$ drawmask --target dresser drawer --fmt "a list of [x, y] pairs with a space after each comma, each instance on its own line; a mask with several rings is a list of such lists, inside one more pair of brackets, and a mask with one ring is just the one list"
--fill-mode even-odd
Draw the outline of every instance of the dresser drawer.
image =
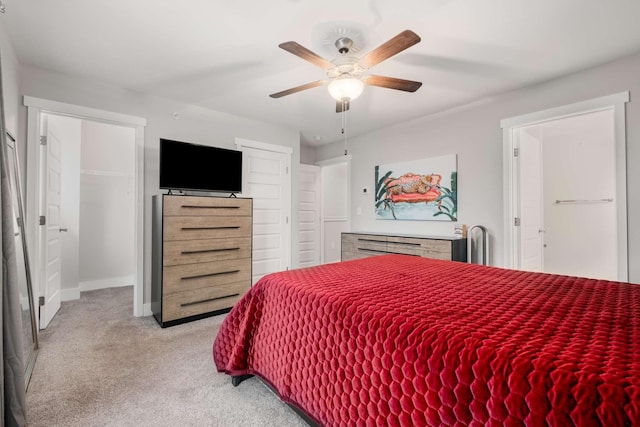
[[400, 254], [446, 260], [466, 262], [466, 239], [439, 237], [381, 234], [357, 233], [350, 233], [344, 232], [341, 238], [341, 257], [342, 261], [386, 254]]
[[213, 286], [223, 285], [234, 282], [240, 282], [244, 281], [249, 286], [251, 282], [251, 258], [229, 260], [163, 267], [163, 276], [164, 294], [174, 293], [189, 290], [193, 290]]
[[250, 216], [252, 207], [251, 199], [223, 198], [197, 197], [192, 196], [177, 196], [173, 197], [165, 197], [164, 202], [164, 216]]
[[251, 237], [243, 237], [241, 238], [207, 239], [201, 240], [178, 240], [165, 242], [163, 250], [163, 265], [166, 266], [187, 264], [214, 261], [247, 258], [251, 257]]
[[162, 317], [162, 321], [166, 322], [187, 317], [206, 313], [231, 307], [249, 290], [250, 286], [249, 282], [238, 282], [225, 285], [175, 293], [163, 296]]
[[422, 257], [429, 258], [445, 260], [452, 260], [452, 256], [450, 251], [448, 252], [426, 251], [424, 251], [421, 255]]
[[384, 236], [377, 236], [361, 234], [343, 234], [343, 240], [342, 242], [344, 250], [348, 252], [356, 252], [365, 251], [371, 254], [386, 252], [387, 242], [387, 238]]
[[[451, 255], [451, 242], [449, 241], [429, 239], [425, 239], [406, 237], [388, 237], [387, 248], [388, 252], [431, 257], [441, 259], [450, 259]], [[439, 254], [443, 254], [444, 258], [439, 255]]]
[[164, 241], [203, 239], [232, 238], [251, 236], [251, 217], [218, 217], [214, 216], [204, 217], [198, 216], [188, 217], [190, 216], [180, 217], [176, 216], [174, 217], [165, 217], [164, 222]]
[[343, 251], [341, 254], [341, 261], [345, 261], [359, 259], [366, 258], [374, 255], [376, 254], [371, 254], [362, 252], [358, 253], [359, 252], [347, 252]]

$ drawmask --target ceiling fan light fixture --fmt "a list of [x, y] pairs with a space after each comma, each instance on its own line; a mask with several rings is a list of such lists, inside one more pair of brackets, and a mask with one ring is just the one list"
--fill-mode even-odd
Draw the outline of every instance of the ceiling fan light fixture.
[[328, 88], [329, 93], [335, 100], [340, 101], [347, 99], [352, 101], [362, 94], [364, 87], [363, 81], [350, 75], [346, 74], [336, 78], [329, 83]]

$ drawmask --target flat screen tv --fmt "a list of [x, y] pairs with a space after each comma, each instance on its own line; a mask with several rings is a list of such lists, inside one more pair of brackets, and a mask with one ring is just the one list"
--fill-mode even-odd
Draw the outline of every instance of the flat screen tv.
[[240, 193], [242, 189], [242, 151], [232, 150], [165, 139], [160, 138], [160, 160], [159, 164], [161, 189], [211, 192]]

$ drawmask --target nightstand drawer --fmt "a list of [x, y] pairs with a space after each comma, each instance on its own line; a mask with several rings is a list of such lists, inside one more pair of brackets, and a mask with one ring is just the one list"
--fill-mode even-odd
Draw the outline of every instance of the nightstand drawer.
[[207, 217], [193, 216], [186, 216], [184, 217], [165, 217], [164, 222], [164, 241], [204, 239], [230, 238], [245, 237], [251, 236], [251, 217], [221, 217], [211, 216]]
[[224, 309], [230, 308], [249, 290], [250, 286], [248, 282], [240, 282], [236, 283], [231, 283], [226, 285], [170, 294], [163, 297], [162, 320], [164, 322]]
[[245, 258], [243, 259], [228, 260], [182, 265], [163, 267], [164, 287], [164, 293], [167, 294], [196, 289], [227, 284], [234, 282], [244, 282], [249, 286], [251, 282], [251, 258]]
[[245, 237], [243, 238], [207, 239], [201, 240], [183, 240], [169, 241], [164, 243], [163, 254], [163, 265], [168, 266], [224, 260], [248, 258], [251, 257], [251, 237]]
[[230, 198], [226, 199], [220, 198], [213, 198], [190, 196], [178, 196], [164, 199], [164, 216], [250, 216], [252, 207], [251, 199], [244, 199]]

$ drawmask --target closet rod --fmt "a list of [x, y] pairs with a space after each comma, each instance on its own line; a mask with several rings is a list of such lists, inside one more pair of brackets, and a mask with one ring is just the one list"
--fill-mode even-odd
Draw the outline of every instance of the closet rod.
[[614, 198], [605, 198], [601, 199], [581, 199], [573, 200], [569, 199], [565, 200], [555, 200], [555, 204], [569, 204], [590, 203], [604, 203], [613, 202]]
[[80, 172], [81, 174], [92, 175], [103, 176], [124, 177], [130, 177], [133, 175], [129, 173], [119, 172], [106, 171], [96, 170], [81, 169]]

